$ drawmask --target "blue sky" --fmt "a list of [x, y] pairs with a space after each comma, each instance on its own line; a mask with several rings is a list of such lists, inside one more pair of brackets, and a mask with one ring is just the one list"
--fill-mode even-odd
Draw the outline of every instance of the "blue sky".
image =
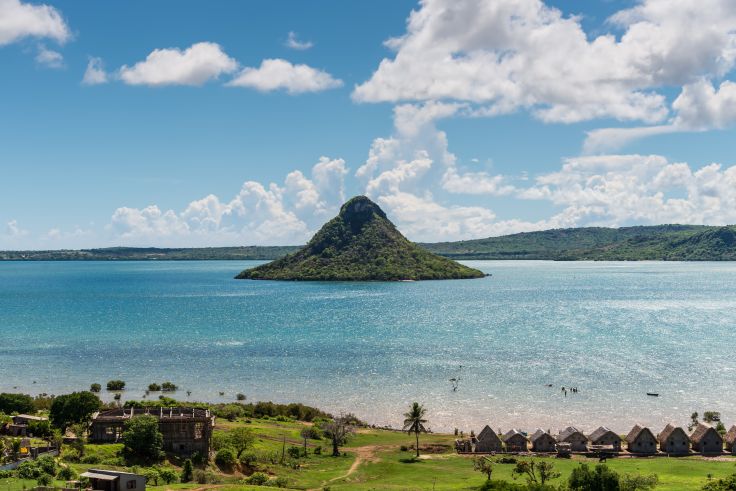
[[301, 243], [335, 212], [344, 198], [364, 193], [374, 198], [409, 237], [416, 240], [455, 240], [558, 227], [596, 225], [615, 226], [672, 222], [723, 224], [736, 222], [736, 175], [733, 152], [736, 88], [731, 82], [736, 54], [736, 6], [728, 0], [684, 1], [675, 10], [664, 0], [618, 1], [462, 0], [391, 1], [103, 2], [0, 0], [0, 249], [25, 249], [123, 245], [184, 246]]

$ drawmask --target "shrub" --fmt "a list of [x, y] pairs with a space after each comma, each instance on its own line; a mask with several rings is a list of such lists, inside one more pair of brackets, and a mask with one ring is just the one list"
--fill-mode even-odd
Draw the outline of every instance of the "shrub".
[[246, 398], [245, 394], [241, 393], [239, 393], [236, 395], [236, 399], [239, 401], [243, 401], [247, 399]]
[[122, 436], [122, 440], [124, 444], [124, 453], [128, 458], [135, 457], [148, 462], [158, 461], [163, 455], [163, 437], [159, 430], [159, 426], [157, 418], [147, 415], [132, 418], [126, 421]]
[[290, 457], [294, 459], [298, 459], [301, 455], [301, 449], [295, 446], [291, 446], [287, 449], [287, 453]]
[[288, 479], [282, 476], [281, 477], [277, 477], [269, 480], [266, 484], [271, 487], [283, 488], [287, 488], [289, 484], [289, 483]]
[[90, 392], [95, 393], [97, 393], [101, 392], [101, 384], [97, 383], [93, 383], [90, 387]]
[[106, 387], [108, 391], [117, 391], [124, 390], [126, 385], [125, 381], [119, 380], [111, 380], [107, 382]]
[[13, 472], [9, 470], [5, 471], [0, 471], [0, 479], [8, 479], [13, 477]]
[[52, 476], [56, 475], [57, 471], [57, 466], [56, 462], [53, 457], [46, 455], [39, 458], [35, 461], [36, 466], [40, 469], [41, 472], [48, 474]]
[[226, 447], [217, 451], [215, 458], [215, 462], [217, 466], [224, 470], [229, 470], [233, 468], [237, 461], [235, 452], [231, 447]]
[[245, 452], [240, 458], [240, 465], [246, 467], [251, 468], [255, 465], [258, 460], [258, 456], [253, 452]]
[[177, 472], [172, 468], [168, 467], [164, 467], [159, 469], [159, 474], [162, 481], [166, 484], [170, 484], [176, 482], [178, 478]]
[[207, 475], [205, 471], [200, 469], [196, 469], [193, 474], [193, 479], [199, 484], [207, 484]]
[[100, 464], [101, 460], [99, 456], [95, 455], [86, 455], [80, 459], [80, 462], [84, 464]]
[[77, 472], [70, 466], [61, 467], [57, 475], [57, 479], [64, 481], [69, 481], [76, 480], [78, 476]]
[[125, 460], [121, 457], [109, 457], [111, 458], [102, 459], [99, 463], [106, 466], [117, 466], [121, 467], [126, 465]]
[[501, 457], [496, 461], [500, 464], [516, 464], [518, 460], [514, 457]]
[[303, 430], [302, 428], [300, 435], [304, 438], [315, 440], [320, 440], [324, 437], [322, 433], [316, 426], [305, 427]]
[[40, 486], [45, 487], [49, 487], [53, 482], [53, 478], [51, 475], [43, 473], [37, 479], [37, 484]]
[[290, 420], [291, 419], [287, 417], [282, 415], [279, 415], [274, 418], [274, 420], [280, 422], [289, 422]]
[[18, 466], [17, 470], [17, 474], [18, 478], [23, 479], [36, 479], [40, 476], [41, 472], [38, 466], [32, 461], [25, 461]]
[[182, 469], [180, 480], [184, 483], [192, 481], [193, 477], [193, 465], [192, 460], [188, 459], [184, 462]]
[[265, 484], [269, 481], [269, 477], [265, 473], [257, 472], [247, 478], [245, 481], [248, 484], [254, 485], [261, 486]]
[[177, 390], [178, 388], [175, 384], [169, 381], [165, 381], [161, 386], [161, 390], [167, 392], [172, 392]]
[[162, 386], [156, 383], [152, 383], [148, 385], [148, 390], [152, 392], [158, 392], [162, 390]]
[[409, 450], [408, 446], [404, 445], [401, 445], [400, 447], [400, 451], [405, 452]]
[[314, 448], [314, 454], [317, 455], [321, 455], [322, 451], [322, 447], [320, 446]]

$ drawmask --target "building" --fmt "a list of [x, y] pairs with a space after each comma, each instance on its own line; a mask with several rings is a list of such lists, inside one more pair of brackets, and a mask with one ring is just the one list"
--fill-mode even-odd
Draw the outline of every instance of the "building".
[[724, 441], [726, 446], [726, 450], [732, 454], [736, 455], [736, 424], [729, 429], [729, 430], [724, 437]]
[[528, 441], [525, 435], [521, 432], [516, 429], [512, 429], [503, 435], [502, 439], [508, 452], [524, 452], [528, 451]]
[[94, 416], [92, 422], [90, 430], [90, 441], [97, 443], [112, 443], [120, 441], [124, 430], [125, 423], [134, 417], [149, 415], [159, 419], [159, 431], [163, 434], [164, 451], [183, 454], [199, 453], [205, 456], [209, 454], [210, 446], [210, 441], [215, 420], [208, 409], [179, 407], [170, 408], [121, 408], [103, 412]]
[[680, 427], [676, 427], [670, 424], [668, 424], [658, 436], [658, 439], [661, 451], [670, 454], [682, 455], [690, 452], [690, 439], [685, 431]]
[[621, 451], [621, 440], [620, 436], [608, 428], [607, 427], [601, 426], [588, 436], [588, 439], [591, 445], [606, 447], [612, 447], [613, 450], [617, 452]]
[[640, 426], [637, 423], [627, 435], [625, 439], [627, 443], [627, 448], [628, 452], [638, 454], [655, 454], [657, 451], [657, 440], [655, 436], [649, 428]]
[[719, 454], [723, 452], [723, 439], [719, 433], [712, 427], [703, 423], [699, 423], [691, 435], [690, 438], [693, 450], [702, 454]]
[[141, 491], [145, 491], [146, 480], [144, 476], [131, 473], [108, 470], [96, 469], [89, 469], [88, 471], [81, 474], [81, 476], [89, 480], [91, 489], [102, 491], [127, 491], [132, 490]]
[[475, 452], [481, 453], [502, 452], [503, 448], [502, 442], [498, 435], [497, 435], [487, 424], [478, 435], [475, 442]]
[[574, 427], [570, 426], [560, 432], [560, 433], [557, 437], [557, 442], [570, 444], [570, 450], [573, 452], [586, 452], [587, 450], [588, 439], [581, 431]]
[[20, 414], [12, 417], [13, 422], [6, 425], [6, 433], [11, 436], [18, 437], [31, 436], [28, 427], [30, 423], [35, 422], [47, 421], [48, 418], [24, 414]]
[[556, 440], [550, 433], [546, 432], [541, 429], [538, 429], [529, 437], [532, 445], [532, 451], [537, 452], [551, 453], [556, 452]]

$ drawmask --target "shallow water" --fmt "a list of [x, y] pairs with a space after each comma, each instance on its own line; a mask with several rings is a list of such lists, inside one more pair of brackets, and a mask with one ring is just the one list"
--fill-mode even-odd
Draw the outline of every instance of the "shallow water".
[[[52, 262], [0, 263], [0, 391], [63, 393], [119, 377], [128, 383], [127, 398], [140, 398], [149, 383], [170, 380], [181, 387], [176, 397], [191, 400], [230, 401], [241, 391], [251, 400], [300, 401], [334, 411], [350, 411], [372, 423], [399, 425], [404, 408], [414, 399], [427, 405], [433, 429], [478, 429], [482, 426], [558, 429], [571, 423], [590, 430], [602, 423], [622, 432], [638, 422], [659, 428], [669, 421], [685, 424], [691, 411], [720, 410], [726, 424], [736, 423], [735, 359], [736, 263], [580, 263], [477, 261], [465, 263], [493, 274], [487, 279], [406, 283], [299, 283], [232, 280], [238, 271], [259, 262]], [[560, 387], [578, 386], [579, 392], [565, 396]], [[461, 378], [457, 392], [452, 390], [449, 378]], [[659, 392], [660, 398], [648, 397], [646, 392]]]

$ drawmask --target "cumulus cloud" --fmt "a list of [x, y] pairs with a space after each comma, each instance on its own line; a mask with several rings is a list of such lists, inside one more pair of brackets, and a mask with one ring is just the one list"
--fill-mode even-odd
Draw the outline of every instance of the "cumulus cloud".
[[252, 88], [264, 92], [283, 90], [291, 94], [296, 94], [308, 92], [318, 92], [341, 87], [343, 82], [324, 71], [302, 64], [293, 64], [286, 60], [280, 59], [265, 59], [258, 68], [246, 67], [231, 81], [227, 85], [235, 87], [243, 87]]
[[284, 43], [286, 47], [292, 49], [301, 51], [310, 49], [315, 45], [310, 41], [299, 41], [298, 36], [294, 31], [289, 31], [287, 39], [285, 43]]
[[657, 123], [666, 119], [669, 112], [664, 95], [656, 92], [659, 88], [687, 84], [702, 76], [727, 73], [734, 65], [736, 38], [736, 4], [730, 0], [681, 0], [675, 9], [668, 0], [643, 0], [636, 7], [619, 12], [609, 20], [622, 34], [607, 33], [596, 36], [586, 33], [577, 17], [568, 17], [539, 0], [423, 0], [419, 8], [410, 14], [405, 35], [385, 42], [396, 54], [382, 61], [370, 79], [356, 87], [353, 94], [355, 100], [364, 102], [446, 100], [474, 103], [476, 115], [499, 115], [525, 107], [542, 121], [566, 123], [601, 118]]
[[37, 54], [34, 60], [39, 64], [47, 67], [56, 69], [64, 67], [64, 62], [63, 55], [56, 51], [49, 49], [43, 45], [39, 45]]
[[6, 223], [6, 228], [5, 233], [7, 237], [12, 238], [20, 237], [28, 235], [28, 231], [21, 228], [16, 219], [12, 219]]
[[65, 43], [70, 37], [70, 31], [60, 12], [54, 7], [47, 5], [36, 5], [28, 3], [24, 3], [19, 0], [0, 0], [0, 46], [12, 43], [27, 37], [44, 38], [52, 39], [59, 43]]
[[344, 199], [344, 176], [348, 173], [343, 160], [323, 157], [313, 166], [309, 178], [300, 171], [290, 172], [282, 185], [271, 183], [267, 185], [254, 181], [245, 182], [236, 196], [229, 200], [223, 200], [212, 194], [190, 203], [183, 211], [163, 210], [156, 205], [151, 205], [144, 208], [121, 207], [114, 211], [108, 228], [116, 241], [129, 244], [179, 244], [185, 239], [187, 243], [231, 245], [235, 243], [248, 244], [303, 244], [323, 221], [336, 213]]
[[145, 60], [137, 63], [130, 67], [125, 65], [119, 69], [119, 76], [122, 81], [131, 85], [142, 85], [157, 86], [176, 85], [199, 86], [222, 75], [234, 72], [239, 65], [234, 59], [229, 57], [218, 44], [209, 42], [199, 42], [183, 50], [175, 48], [156, 49], [147, 56]]
[[82, 84], [87, 85], [96, 85], [103, 84], [108, 82], [108, 75], [104, 68], [104, 63], [102, 59], [97, 57], [90, 57], [82, 80]]

